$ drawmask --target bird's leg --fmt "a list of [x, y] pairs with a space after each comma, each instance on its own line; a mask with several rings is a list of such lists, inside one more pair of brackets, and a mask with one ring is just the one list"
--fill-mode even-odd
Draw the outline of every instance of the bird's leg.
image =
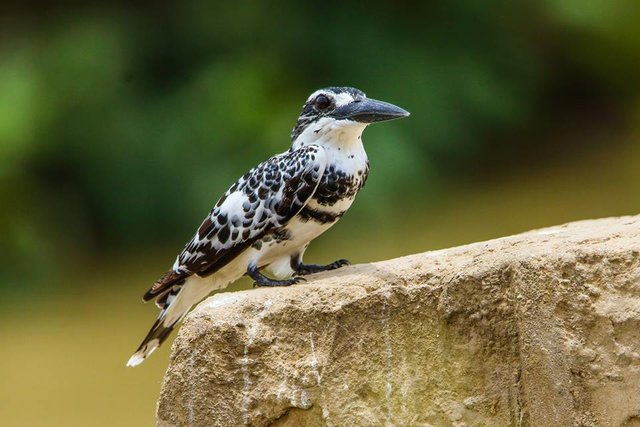
[[305, 264], [301, 262], [297, 262], [292, 266], [298, 275], [306, 275], [320, 272], [325, 271], [337, 269], [346, 265], [350, 265], [349, 261], [345, 259], [341, 259], [326, 265], [309, 264]]
[[290, 279], [280, 280], [271, 279], [266, 276], [262, 274], [256, 266], [249, 266], [246, 274], [254, 280], [255, 280], [254, 287], [264, 287], [289, 286], [300, 282], [301, 281], [306, 281], [306, 279], [299, 277], [294, 277]]

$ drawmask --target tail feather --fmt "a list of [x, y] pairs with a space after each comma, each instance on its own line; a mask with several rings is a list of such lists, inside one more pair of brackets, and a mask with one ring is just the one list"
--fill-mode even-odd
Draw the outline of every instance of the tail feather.
[[165, 319], [166, 310], [163, 310], [136, 351], [127, 362], [127, 366], [131, 367], [139, 365], [163, 343], [167, 338], [176, 325], [184, 317], [185, 313], [180, 317], [170, 323], [166, 324]]
[[164, 342], [176, 325], [188, 312], [189, 306], [185, 307], [179, 307], [175, 305], [176, 299], [181, 292], [181, 286], [176, 286], [167, 289], [159, 295], [156, 304], [161, 310], [160, 314], [136, 351], [127, 362], [127, 366], [136, 366], [140, 364]]
[[198, 302], [210, 292], [211, 286], [205, 286], [201, 283], [201, 279], [196, 276], [192, 276], [166, 289], [158, 294], [156, 304], [162, 309], [159, 316], [138, 348], [128, 361], [127, 366], [136, 366], [140, 364], [167, 339], [169, 335], [174, 328], [186, 315], [194, 304]]

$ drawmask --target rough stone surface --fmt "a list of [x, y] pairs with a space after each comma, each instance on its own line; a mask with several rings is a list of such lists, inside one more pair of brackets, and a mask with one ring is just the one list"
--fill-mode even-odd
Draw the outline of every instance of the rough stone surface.
[[157, 415], [159, 426], [332, 426], [578, 426], [640, 426], [640, 217], [624, 217], [573, 223], [480, 243], [347, 268], [315, 276], [309, 282], [286, 288], [261, 289], [216, 295], [200, 304], [187, 318], [175, 342], [159, 400]]

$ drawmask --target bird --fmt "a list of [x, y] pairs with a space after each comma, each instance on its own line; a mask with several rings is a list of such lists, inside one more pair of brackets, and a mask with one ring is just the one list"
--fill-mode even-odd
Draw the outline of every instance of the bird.
[[222, 289], [245, 275], [254, 280], [254, 286], [263, 287], [290, 286], [305, 280], [302, 276], [323, 271], [334, 270], [350, 263], [343, 258], [326, 265], [304, 264], [303, 256], [311, 241], [326, 231], [344, 215], [365, 183], [369, 173], [369, 162], [362, 140], [362, 133], [369, 124], [408, 117], [409, 112], [392, 104], [369, 98], [361, 90], [350, 87], [329, 87], [313, 92], [306, 101], [291, 134], [291, 146], [286, 152], [275, 155], [252, 169], [236, 181], [220, 198], [176, 259], [171, 269], [159, 278], [143, 296], [145, 302], [153, 300], [161, 311], [142, 343], [128, 361], [127, 366], [138, 366], [166, 340], [172, 330], [186, 315], [192, 307], [215, 290]]

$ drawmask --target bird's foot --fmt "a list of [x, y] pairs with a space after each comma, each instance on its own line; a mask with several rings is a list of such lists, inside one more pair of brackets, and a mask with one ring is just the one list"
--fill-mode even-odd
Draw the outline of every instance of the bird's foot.
[[351, 264], [347, 259], [341, 259], [326, 265], [309, 264], [305, 264], [301, 263], [297, 265], [296, 273], [302, 275], [306, 275], [326, 271], [337, 269], [347, 265]]
[[255, 267], [250, 267], [247, 271], [247, 275], [255, 281], [252, 287], [268, 287], [289, 286], [307, 280], [301, 277], [294, 277], [289, 279], [281, 280], [272, 279], [264, 275]]
[[281, 280], [277, 280], [264, 277], [264, 279], [256, 280], [253, 285], [253, 287], [270, 287], [289, 286], [298, 283], [302, 281], [306, 281], [307, 280], [301, 277], [296, 277], [289, 279]]

